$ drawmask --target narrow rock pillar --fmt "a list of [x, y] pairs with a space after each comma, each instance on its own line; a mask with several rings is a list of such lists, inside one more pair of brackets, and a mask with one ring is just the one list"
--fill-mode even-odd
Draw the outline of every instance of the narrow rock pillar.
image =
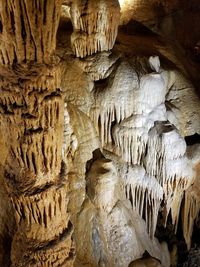
[[59, 63], [53, 55], [56, 44], [56, 35], [60, 16], [61, 0], [0, 0], [0, 122], [0, 126], [4, 132], [7, 146], [9, 151], [5, 166], [4, 180], [15, 211], [17, 229], [13, 239], [11, 254], [12, 266], [23, 267], [32, 266], [36, 267], [43, 266], [73, 266], [74, 254], [71, 236], [72, 228], [67, 211], [67, 195], [68, 187], [65, 177], [65, 164], [62, 158], [62, 154], [64, 126], [64, 101], [60, 85], [61, 77]]

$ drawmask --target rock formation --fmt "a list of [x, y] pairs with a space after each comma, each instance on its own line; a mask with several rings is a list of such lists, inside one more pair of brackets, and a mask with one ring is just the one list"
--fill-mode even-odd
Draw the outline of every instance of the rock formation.
[[60, 68], [54, 59], [53, 53], [56, 43], [56, 35], [61, 7], [61, 1], [0, 1], [1, 17], [1, 43], [0, 47], [1, 61], [1, 94], [0, 99], [1, 115], [1, 133], [5, 135], [4, 139], [8, 152], [3, 168], [3, 177], [14, 211], [16, 230], [13, 237], [11, 249], [11, 266], [73, 266], [73, 245], [71, 237], [72, 228], [67, 211], [67, 198], [68, 185], [65, 173], [65, 160], [62, 155], [64, 132], [64, 102], [60, 84]]
[[[99, 267], [158, 266], [169, 267], [174, 265], [173, 251], [177, 252], [178, 237], [182, 236], [189, 251], [193, 244], [193, 229], [198, 227], [200, 204], [199, 177], [200, 155], [199, 137], [200, 131], [200, 110], [199, 99], [195, 86], [198, 80], [195, 76], [200, 70], [197, 64], [191, 58], [182, 56], [184, 48], [180, 49], [178, 36], [174, 46], [172, 40], [172, 32], [168, 30], [163, 20], [159, 23], [158, 13], [169, 16], [180, 7], [179, 1], [160, 1], [74, 0], [70, 1], [52, 0], [0, 0], [0, 181], [0, 266], [26, 267], [52, 266]], [[168, 238], [160, 238], [158, 232], [161, 226], [164, 235], [171, 224], [176, 243], [173, 248]], [[183, 12], [191, 10], [184, 1]], [[144, 21], [146, 10], [151, 11]], [[186, 65], [190, 63], [194, 73]], [[192, 141], [197, 135], [197, 142]]]

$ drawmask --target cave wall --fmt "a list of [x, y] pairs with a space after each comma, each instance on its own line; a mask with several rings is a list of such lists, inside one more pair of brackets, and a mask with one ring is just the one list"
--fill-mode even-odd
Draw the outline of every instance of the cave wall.
[[[199, 184], [200, 145], [198, 143], [200, 131], [200, 109], [198, 91], [198, 62], [190, 54], [184, 56], [188, 48], [197, 42], [198, 32], [197, 24], [199, 17], [197, 2], [163, 1], [83, 1], [79, 0], [67, 1], [2, 1], [0, 3], [0, 137], [1, 154], [0, 159], [0, 266], [60, 266], [95, 267], [99, 266], [114, 267], [143, 266], [178, 266], [178, 248], [180, 235], [188, 250], [193, 246], [193, 228], [197, 227], [200, 205]], [[169, 241], [165, 236], [170, 226], [174, 242]], [[198, 138], [192, 145], [186, 141], [194, 135]], [[190, 25], [194, 25], [195, 29], [193, 35], [189, 30]], [[185, 18], [181, 23], [178, 17]], [[163, 233], [156, 233], [162, 228]], [[187, 25], [183, 30], [183, 22]]]

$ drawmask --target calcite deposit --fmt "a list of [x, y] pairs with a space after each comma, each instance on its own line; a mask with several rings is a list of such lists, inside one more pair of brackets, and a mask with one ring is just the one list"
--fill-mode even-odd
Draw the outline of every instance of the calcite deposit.
[[[200, 110], [198, 77], [200, 70], [197, 60], [188, 52], [185, 43], [180, 42], [183, 38], [181, 31], [173, 34], [172, 28], [177, 29], [178, 23], [173, 14], [180, 8], [183, 15], [191, 13], [196, 4], [195, 0], [189, 5], [184, 1], [182, 7], [180, 1], [106, 0], [66, 0], [0, 0], [0, 266], [5, 267], [145, 267], [175, 267], [179, 261], [179, 238], [189, 250], [194, 247], [193, 233], [199, 229], [200, 193]], [[170, 227], [174, 242], [166, 234]], [[191, 36], [186, 30], [185, 36]]]

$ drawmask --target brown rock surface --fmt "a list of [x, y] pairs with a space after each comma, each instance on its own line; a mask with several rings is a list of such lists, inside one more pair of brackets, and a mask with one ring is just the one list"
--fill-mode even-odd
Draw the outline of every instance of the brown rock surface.
[[[170, 224], [175, 236], [185, 238], [188, 248], [193, 247], [193, 229], [198, 219], [200, 207], [199, 174], [200, 154], [199, 144], [200, 124], [200, 107], [197, 89], [200, 69], [197, 60], [188, 51], [197, 41], [199, 16], [196, 1], [126, 0], [72, 1], [50, 0], [0, 0], [0, 266], [23, 267], [27, 266], [38, 267], [74, 266], [79, 267], [108, 267], [151, 266], [175, 267], [176, 261], [172, 259], [173, 250], [169, 239], [159, 240], [155, 237], [158, 219], [164, 230]], [[185, 29], [179, 18], [188, 23]], [[118, 30], [121, 6], [121, 24]], [[194, 25], [194, 33], [189, 31]], [[183, 232], [179, 230], [181, 224]]]

